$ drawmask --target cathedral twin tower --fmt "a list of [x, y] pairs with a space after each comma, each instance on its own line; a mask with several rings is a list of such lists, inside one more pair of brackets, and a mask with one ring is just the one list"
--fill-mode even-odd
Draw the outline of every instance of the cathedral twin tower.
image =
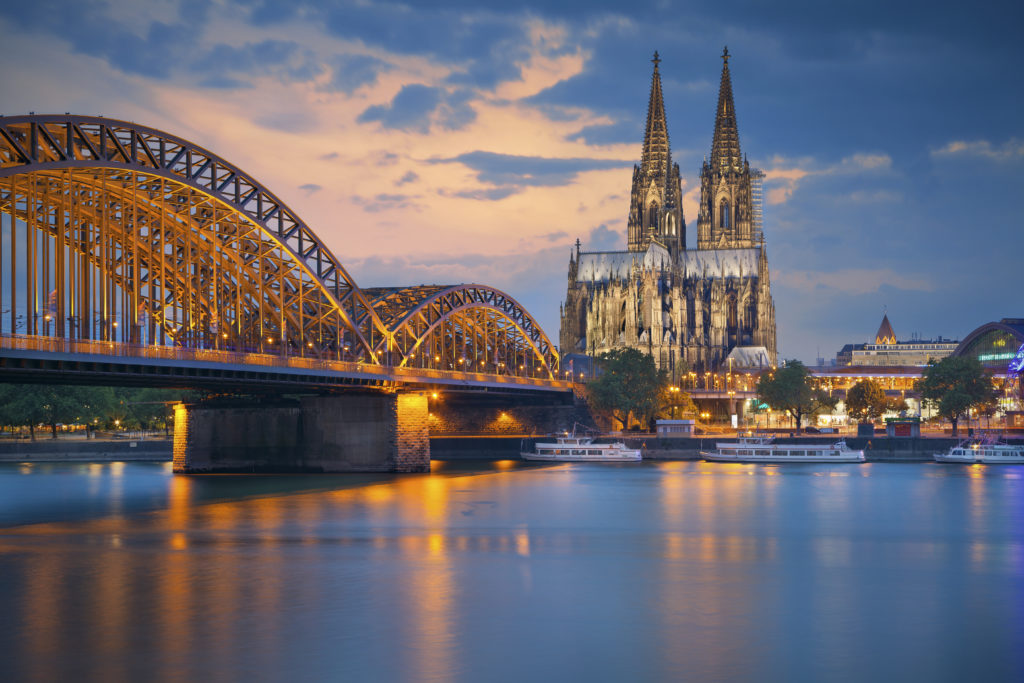
[[631, 347], [646, 351], [677, 382], [685, 372], [719, 371], [728, 361], [734, 370], [775, 364], [776, 348], [775, 318], [761, 221], [760, 172], [752, 169], [741, 153], [728, 61], [725, 49], [710, 160], [706, 158], [700, 172], [701, 185], [696, 249], [687, 249], [679, 166], [671, 158], [657, 52], [655, 58], [645, 134], [640, 164], [634, 167], [630, 208], [627, 221], [627, 252], [582, 252], [579, 245], [570, 259], [566, 300], [562, 309], [560, 344], [562, 354], [584, 353], [593, 356], [615, 348]]

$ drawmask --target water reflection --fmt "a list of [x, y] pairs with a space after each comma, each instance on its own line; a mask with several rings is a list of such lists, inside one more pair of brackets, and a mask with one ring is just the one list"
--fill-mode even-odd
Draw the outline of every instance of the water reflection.
[[[894, 661], [908, 681], [987, 672], [995, 678], [1024, 674], [1024, 662], [1006, 639], [1022, 632], [1023, 482], [987, 468], [775, 466], [671, 462], [629, 467], [527, 467], [512, 461], [472, 465], [441, 463], [430, 475], [318, 478], [173, 477], [163, 469], [124, 465], [51, 470], [11, 468], [12, 477], [61, 483], [69, 512], [87, 511], [93, 519], [26, 524], [40, 512], [24, 508], [20, 525], [0, 534], [0, 595], [10, 610], [0, 652], [18, 679], [99, 678], [266, 678], [416, 680], [520, 680], [534, 678], [657, 680], [885, 678]], [[950, 624], [971, 623], [964, 648], [935, 649]], [[163, 501], [153, 509], [138, 508], [141, 495]], [[94, 495], [107, 502], [101, 513], [93, 509]]]

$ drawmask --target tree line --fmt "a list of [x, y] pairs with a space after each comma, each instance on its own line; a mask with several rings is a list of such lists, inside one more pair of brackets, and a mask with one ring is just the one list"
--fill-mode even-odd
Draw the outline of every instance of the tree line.
[[169, 429], [172, 420], [171, 407], [175, 402], [192, 399], [196, 394], [190, 391], [147, 388], [125, 388], [80, 386], [0, 384], [0, 426], [6, 429], [27, 429], [32, 439], [36, 438], [36, 429], [41, 425], [48, 429], [52, 437], [56, 438], [60, 425], [80, 425], [90, 432], [97, 429], [108, 430], [120, 429], [141, 430]]
[[[597, 376], [586, 386], [586, 395], [591, 408], [627, 430], [631, 424], [649, 425], [656, 418], [678, 414], [681, 418], [696, 416], [697, 409], [690, 396], [676, 387], [671, 387], [666, 371], [657, 369], [651, 356], [636, 349], [624, 348], [603, 353], [595, 359], [598, 369]], [[954, 437], [957, 433], [958, 421], [972, 409], [990, 414], [995, 411], [997, 395], [990, 373], [974, 358], [948, 357], [926, 366], [916, 386], [925, 405], [934, 409], [939, 416], [951, 422]], [[817, 385], [810, 370], [798, 360], [788, 360], [781, 368], [761, 374], [755, 390], [761, 402], [792, 417], [799, 432], [804, 419], [820, 413], [833, 411], [840, 399]], [[847, 391], [845, 402], [847, 414], [859, 421], [871, 421], [888, 412], [901, 412], [907, 409], [905, 399], [887, 396], [883, 387], [875, 380], [865, 379], [858, 382]]]

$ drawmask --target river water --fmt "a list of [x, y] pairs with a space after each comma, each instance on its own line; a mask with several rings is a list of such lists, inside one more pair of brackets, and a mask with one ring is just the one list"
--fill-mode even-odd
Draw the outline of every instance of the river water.
[[506, 462], [435, 463], [431, 475], [173, 476], [164, 464], [0, 464], [0, 672], [5, 680], [670, 681], [1022, 681], [1024, 672], [1024, 468], [924, 464], [798, 465], [781, 466], [674, 462], [613, 465], [574, 464], [543, 466]]

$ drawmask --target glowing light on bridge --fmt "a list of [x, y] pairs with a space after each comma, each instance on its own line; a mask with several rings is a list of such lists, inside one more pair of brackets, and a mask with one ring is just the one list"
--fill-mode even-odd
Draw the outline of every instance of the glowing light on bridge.
[[172, 135], [139, 125], [95, 117], [34, 116], [0, 117], [0, 210], [5, 236], [0, 248], [0, 335], [119, 344], [136, 347], [167, 347], [343, 361], [398, 368], [558, 379], [558, 354], [532, 316], [507, 294], [481, 284], [360, 289], [339, 261], [292, 209], [245, 172], [204, 148]]

